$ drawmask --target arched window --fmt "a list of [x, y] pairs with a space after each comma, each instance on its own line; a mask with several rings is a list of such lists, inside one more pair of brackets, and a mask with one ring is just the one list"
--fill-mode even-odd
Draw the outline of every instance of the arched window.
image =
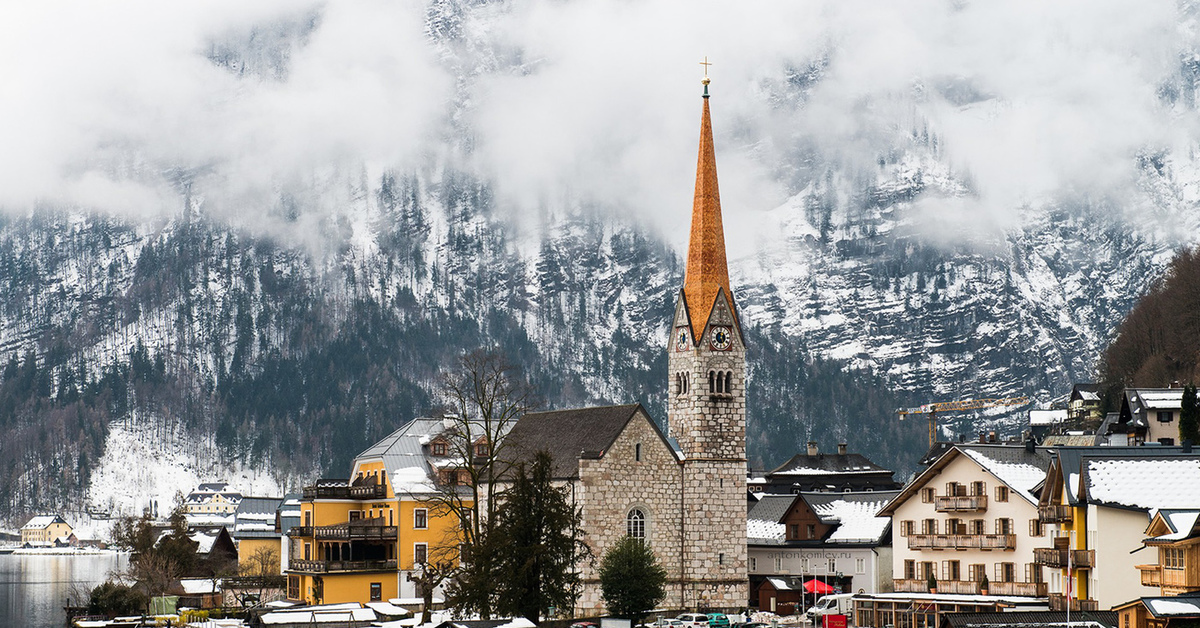
[[685, 373], [680, 376], [682, 377], [683, 389], [684, 394], [687, 394], [689, 391], [689, 376]]
[[725, 380], [724, 387], [724, 393], [732, 393], [732, 371], [726, 371], [724, 379]]
[[709, 381], [709, 389], [710, 393], [714, 393], [719, 392], [716, 387], [716, 376], [714, 371], [709, 371], [708, 377]]
[[646, 519], [645, 514], [640, 508], [635, 508], [630, 510], [627, 516], [627, 535], [637, 539], [645, 540], [646, 524]]
[[680, 374], [676, 372], [675, 379], [675, 392], [677, 395], [682, 394], [683, 390], [682, 389], [682, 380]]

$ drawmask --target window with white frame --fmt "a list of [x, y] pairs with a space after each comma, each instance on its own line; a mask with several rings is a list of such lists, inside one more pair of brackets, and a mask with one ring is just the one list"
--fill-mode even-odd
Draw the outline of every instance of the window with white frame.
[[414, 529], [427, 529], [428, 525], [428, 511], [424, 508], [414, 509]]
[[855, 565], [856, 574], [866, 574], [866, 569], [865, 558], [858, 557], [860, 558], [856, 558]]
[[639, 508], [632, 508], [627, 515], [627, 535], [634, 538], [644, 540], [646, 537], [646, 514]]
[[423, 543], [416, 543], [414, 546], [414, 565], [422, 565], [427, 562], [428, 556], [427, 544]]

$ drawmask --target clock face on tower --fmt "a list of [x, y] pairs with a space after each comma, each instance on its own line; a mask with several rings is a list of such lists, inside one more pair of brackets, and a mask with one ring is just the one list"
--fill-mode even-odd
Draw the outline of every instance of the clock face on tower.
[[731, 328], [724, 326], [714, 326], [711, 331], [710, 336], [710, 344], [713, 349], [722, 351], [727, 350], [731, 347], [732, 341]]
[[676, 351], [684, 351], [688, 349], [690, 345], [688, 332], [686, 328], [678, 328], [676, 335]]

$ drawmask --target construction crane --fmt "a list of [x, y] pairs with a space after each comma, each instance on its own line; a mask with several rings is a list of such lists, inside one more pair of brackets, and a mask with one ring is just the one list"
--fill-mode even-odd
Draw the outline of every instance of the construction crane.
[[897, 413], [902, 421], [907, 415], [927, 415], [929, 424], [929, 441], [931, 449], [936, 444], [936, 421], [938, 413], [953, 412], [1005, 406], [1022, 405], [1029, 401], [1028, 397], [1019, 396], [1017, 397], [976, 399], [947, 402], [937, 402], [923, 405], [918, 407], [897, 409]]

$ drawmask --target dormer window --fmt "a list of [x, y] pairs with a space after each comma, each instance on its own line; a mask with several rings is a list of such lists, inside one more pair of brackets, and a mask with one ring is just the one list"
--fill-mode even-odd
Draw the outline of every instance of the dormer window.
[[431, 444], [432, 455], [437, 456], [446, 456], [447, 452], [447, 444], [443, 441], [438, 441]]
[[475, 453], [476, 457], [486, 457], [488, 453], [488, 448], [486, 442], [480, 442], [475, 445]]

